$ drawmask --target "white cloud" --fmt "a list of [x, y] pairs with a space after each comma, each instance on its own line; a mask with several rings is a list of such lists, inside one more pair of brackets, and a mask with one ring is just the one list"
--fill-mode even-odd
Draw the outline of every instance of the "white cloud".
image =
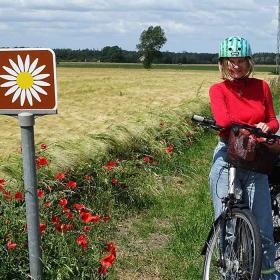
[[[82, 48], [101, 48], [107, 45], [118, 45], [126, 49], [135, 49], [142, 31], [150, 25], [160, 25], [165, 31], [168, 39], [167, 46], [170, 51], [187, 51], [214, 52], [220, 40], [227, 36], [239, 34], [249, 39], [257, 46], [253, 48], [257, 51], [274, 51], [276, 39], [277, 19], [277, 3], [273, 0], [237, 0], [233, 1], [215, 0], [133, 0], [48, 0], [0, 0], [1, 7], [0, 12], [0, 30], [6, 31], [1, 34], [1, 45], [10, 45], [11, 47], [20, 45], [32, 46]], [[203, 39], [208, 44], [200, 44]]]

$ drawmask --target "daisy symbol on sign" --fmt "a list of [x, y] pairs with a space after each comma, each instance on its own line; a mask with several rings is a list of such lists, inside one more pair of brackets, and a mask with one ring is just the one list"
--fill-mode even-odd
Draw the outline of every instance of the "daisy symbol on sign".
[[0, 75], [0, 79], [1, 78], [8, 81], [0, 85], [0, 87], [4, 88], [8, 88], [4, 95], [6, 96], [13, 95], [12, 102], [13, 103], [20, 98], [20, 106], [23, 106], [26, 100], [27, 100], [30, 106], [33, 106], [33, 98], [40, 102], [41, 102], [40, 94], [47, 95], [47, 92], [42, 88], [50, 86], [50, 84], [42, 80], [50, 76], [50, 74], [41, 74], [41, 73], [47, 65], [44, 65], [37, 67], [38, 61], [40, 59], [36, 58], [31, 64], [30, 61], [30, 57], [31, 56], [27, 55], [24, 62], [20, 55], [17, 55], [17, 64], [11, 58], [9, 60], [11, 67], [3, 66], [3, 68], [7, 73], [7, 75]]

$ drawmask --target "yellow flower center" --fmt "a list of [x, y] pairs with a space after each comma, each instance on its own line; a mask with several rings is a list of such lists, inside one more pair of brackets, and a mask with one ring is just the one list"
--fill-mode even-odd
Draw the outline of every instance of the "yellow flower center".
[[17, 77], [17, 82], [18, 86], [22, 89], [26, 89], [30, 88], [33, 84], [33, 78], [31, 74], [27, 72], [21, 72]]

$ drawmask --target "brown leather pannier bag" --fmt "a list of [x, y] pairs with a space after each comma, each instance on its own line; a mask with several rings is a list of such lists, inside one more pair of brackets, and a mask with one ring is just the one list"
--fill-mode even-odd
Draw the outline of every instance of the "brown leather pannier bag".
[[271, 173], [273, 166], [277, 160], [280, 152], [280, 146], [277, 140], [272, 143], [266, 142], [264, 138], [258, 138], [247, 129], [235, 127], [231, 129], [229, 138], [228, 147], [228, 161], [236, 167], [239, 167], [245, 169], [267, 174]]

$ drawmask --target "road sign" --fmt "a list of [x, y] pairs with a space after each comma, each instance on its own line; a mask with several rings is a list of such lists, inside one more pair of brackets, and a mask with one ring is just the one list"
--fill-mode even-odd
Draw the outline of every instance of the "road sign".
[[57, 113], [57, 97], [56, 74], [56, 64], [54, 52], [50, 49], [38, 49], [19, 48], [17, 49], [0, 49], [0, 114], [11, 115], [16, 115], [23, 112], [29, 112], [35, 115], [53, 114]]

